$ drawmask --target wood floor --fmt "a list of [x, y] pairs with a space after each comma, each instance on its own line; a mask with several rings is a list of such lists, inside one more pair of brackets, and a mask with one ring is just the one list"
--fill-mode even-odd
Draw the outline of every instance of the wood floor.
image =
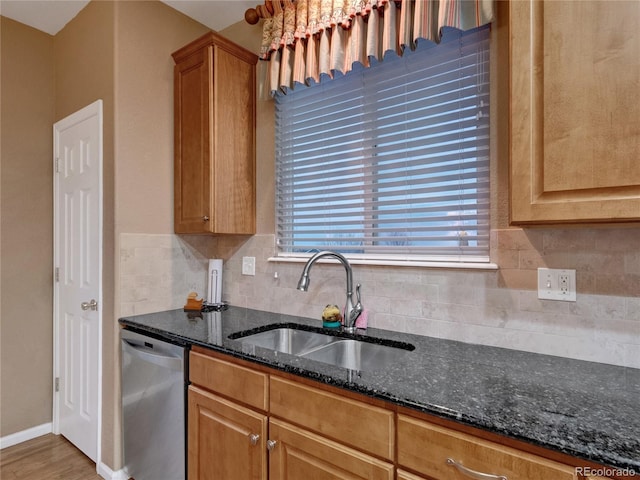
[[0, 480], [103, 480], [96, 472], [96, 464], [60, 435], [49, 434], [0, 450]]

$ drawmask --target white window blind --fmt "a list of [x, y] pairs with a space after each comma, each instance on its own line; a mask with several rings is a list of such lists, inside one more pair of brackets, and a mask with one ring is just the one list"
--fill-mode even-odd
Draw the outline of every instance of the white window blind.
[[342, 252], [351, 258], [459, 262], [489, 262], [489, 26], [465, 32], [448, 29], [439, 45], [428, 47], [427, 41], [400, 57], [389, 55], [381, 63], [311, 87], [302, 87], [276, 96], [276, 203], [278, 255], [298, 256], [325, 249]]

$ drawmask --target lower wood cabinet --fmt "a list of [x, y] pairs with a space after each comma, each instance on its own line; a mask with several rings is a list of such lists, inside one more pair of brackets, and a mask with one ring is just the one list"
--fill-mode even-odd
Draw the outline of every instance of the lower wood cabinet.
[[268, 422], [266, 416], [217, 396], [199, 388], [191, 386], [188, 393], [188, 479], [193, 480], [267, 480], [267, 454], [266, 443]]
[[[467, 480], [471, 478], [481, 478], [499, 480], [505, 477], [511, 480], [574, 480], [578, 478], [573, 467], [552, 461], [505, 446], [403, 415], [398, 415], [398, 465], [419, 472], [434, 480]], [[405, 476], [409, 480], [414, 480], [409, 476]]]
[[190, 352], [189, 377], [192, 384], [201, 386], [226, 398], [230, 398], [251, 408], [261, 411], [267, 411], [268, 407], [269, 375], [223, 360], [194, 352]]
[[338, 395], [273, 375], [270, 379], [270, 415], [280, 418], [343, 444], [387, 460], [392, 460], [395, 453], [394, 415], [392, 411]]
[[[250, 363], [194, 347], [190, 355], [190, 381], [188, 405], [188, 480], [466, 480], [470, 479], [500, 480], [505, 477], [512, 480], [608, 480], [603, 478], [578, 476], [574, 465], [581, 464], [567, 456], [567, 464], [520, 450], [512, 443], [507, 446], [487, 439], [487, 434], [473, 435], [473, 429], [448, 428], [448, 423], [398, 408], [393, 405], [350, 394], [342, 394], [337, 389], [258, 366], [254, 368]], [[557, 460], [565, 457], [555, 454], [549, 456]]]
[[397, 480], [427, 480], [423, 477], [420, 477], [404, 471], [400, 470], [398, 470], [397, 475]]
[[269, 425], [269, 480], [315, 479], [330, 480], [394, 480], [394, 466], [358, 451], [327, 439], [321, 436], [278, 420], [271, 419]]

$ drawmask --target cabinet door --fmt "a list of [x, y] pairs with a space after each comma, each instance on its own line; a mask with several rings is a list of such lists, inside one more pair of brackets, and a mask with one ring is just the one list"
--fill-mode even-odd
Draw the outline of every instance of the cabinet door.
[[242, 234], [254, 234], [256, 229], [255, 158], [255, 61], [251, 63], [216, 45], [214, 49], [214, 76], [213, 91], [214, 97], [212, 107], [214, 140], [212, 145], [214, 164], [212, 199], [213, 216], [211, 220], [215, 233]]
[[209, 46], [196, 51], [176, 64], [174, 70], [174, 124], [174, 228], [176, 233], [206, 233], [212, 231], [211, 210], [211, 125], [212, 121], [210, 108], [212, 92], [212, 47]]
[[394, 475], [394, 469], [393, 465], [347, 447], [281, 421], [271, 419], [269, 426], [269, 440], [276, 443], [270, 447], [269, 470], [269, 480], [298, 480], [311, 479], [334, 480], [392, 480]]
[[191, 385], [189, 389], [188, 420], [188, 480], [266, 480], [267, 474], [266, 441], [267, 429], [267, 420], [266, 416], [235, 404]]
[[599, 1], [510, 1], [511, 136], [511, 220], [513, 224], [586, 223], [640, 220], [640, 75], [640, 1], [612, 2]]

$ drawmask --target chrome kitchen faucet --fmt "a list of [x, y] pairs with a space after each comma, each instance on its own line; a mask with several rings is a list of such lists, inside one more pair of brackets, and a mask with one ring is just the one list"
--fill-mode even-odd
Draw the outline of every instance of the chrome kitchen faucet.
[[334, 257], [342, 263], [346, 272], [346, 302], [344, 310], [344, 320], [343, 327], [345, 331], [352, 333], [356, 331], [355, 322], [364, 310], [360, 297], [360, 283], [356, 287], [356, 304], [353, 303], [353, 288], [352, 269], [347, 259], [342, 255], [338, 253], [330, 251], [320, 251], [311, 257], [305, 265], [297, 286], [298, 290], [307, 292], [310, 283], [309, 274], [311, 268], [316, 261], [324, 257]]

